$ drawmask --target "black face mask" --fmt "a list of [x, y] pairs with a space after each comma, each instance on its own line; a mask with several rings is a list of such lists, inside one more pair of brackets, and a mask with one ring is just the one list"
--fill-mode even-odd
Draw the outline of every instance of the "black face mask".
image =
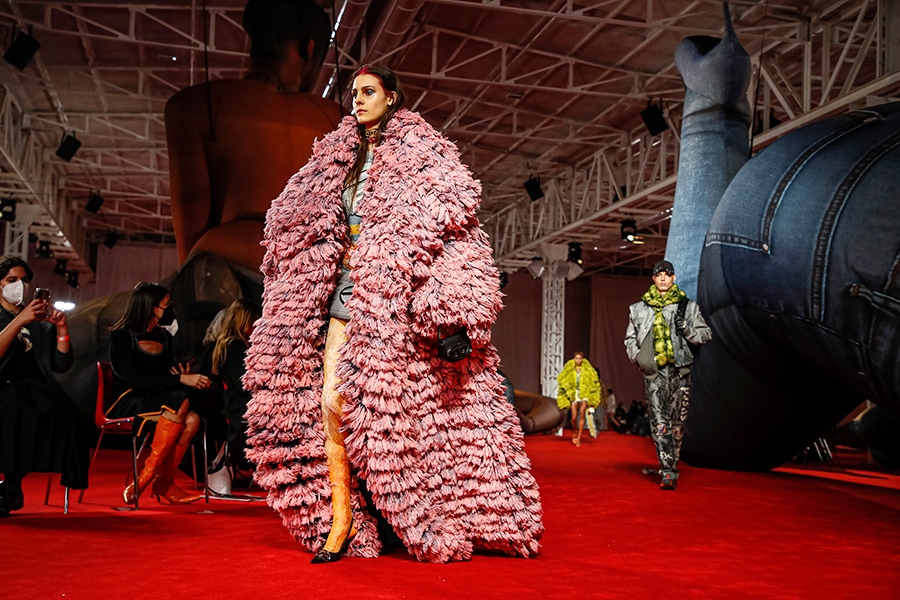
[[159, 326], [165, 327], [171, 325], [175, 320], [176, 316], [174, 307], [170, 306], [165, 308], [158, 322]]

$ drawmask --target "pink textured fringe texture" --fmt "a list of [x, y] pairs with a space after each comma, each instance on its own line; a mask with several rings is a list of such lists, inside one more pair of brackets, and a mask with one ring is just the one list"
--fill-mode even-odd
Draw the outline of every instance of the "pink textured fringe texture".
[[[403, 109], [389, 122], [369, 173], [365, 196], [359, 207], [363, 222], [352, 274], [355, 285], [338, 371], [345, 402], [346, 445], [353, 472], [365, 481], [374, 503], [418, 560], [442, 563], [469, 559], [475, 547], [526, 557], [536, 555], [543, 530], [540, 497], [524, 448], [523, 435], [512, 406], [505, 400], [496, 351], [490, 342], [491, 327], [502, 304], [490, 246], [475, 214], [480, 202], [480, 185], [460, 161], [457, 149], [416, 114]], [[254, 394], [247, 415], [250, 426], [249, 458], [257, 464], [256, 481], [268, 491], [268, 500], [294, 538], [312, 552], [321, 547], [331, 525], [330, 491], [320, 416], [320, 401], [327, 302], [334, 288], [347, 229], [338, 196], [357, 147], [356, 120], [347, 116], [336, 130], [315, 144], [313, 157], [290, 181], [268, 211], [265, 240], [263, 316], [253, 333], [244, 383]], [[362, 495], [353, 488], [354, 517], [361, 530], [350, 546], [349, 555], [373, 557], [381, 551], [375, 521], [366, 512]], [[459, 363], [446, 363], [436, 356], [437, 327], [450, 331], [465, 325], [473, 342], [473, 355]]]

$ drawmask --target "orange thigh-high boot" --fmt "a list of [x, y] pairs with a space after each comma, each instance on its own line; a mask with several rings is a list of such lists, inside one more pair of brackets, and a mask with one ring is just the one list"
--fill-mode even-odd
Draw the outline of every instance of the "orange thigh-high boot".
[[184, 429], [172, 451], [162, 464], [158, 476], [153, 482], [152, 493], [158, 497], [164, 498], [171, 504], [186, 504], [199, 500], [201, 496], [187, 492], [174, 483], [174, 477], [195, 433], [199, 429], [200, 418], [196, 413], [187, 411], [188, 403], [186, 399], [181, 406], [187, 414], [183, 417]]
[[147, 458], [138, 476], [137, 487], [134, 482], [127, 485], [123, 493], [123, 499], [126, 504], [134, 504], [136, 500], [151, 482], [158, 478], [166, 461], [171, 455], [183, 434], [185, 427], [179, 414], [164, 407], [152, 439], [150, 454]]
[[343, 332], [347, 322], [331, 317], [327, 335], [323, 363], [323, 380], [322, 413], [325, 436], [325, 450], [331, 488], [332, 526], [325, 544], [312, 559], [313, 564], [334, 562], [340, 559], [356, 532], [353, 522], [350, 495], [350, 468], [345, 449], [343, 435], [341, 431], [343, 399], [336, 391], [339, 381], [335, 374], [339, 347], [347, 340]]

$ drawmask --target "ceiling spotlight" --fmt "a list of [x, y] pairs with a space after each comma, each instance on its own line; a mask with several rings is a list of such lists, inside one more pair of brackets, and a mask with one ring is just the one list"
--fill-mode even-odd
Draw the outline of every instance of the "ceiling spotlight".
[[637, 232], [637, 224], [635, 220], [629, 218], [621, 221], [620, 230], [622, 239], [630, 242], [634, 242]]
[[54, 274], [65, 277], [68, 273], [67, 266], [68, 259], [57, 259], [57, 261], [53, 271]]
[[14, 40], [3, 56], [6, 61], [22, 72], [41, 46], [40, 43], [32, 36], [28, 33], [20, 32]]
[[661, 104], [652, 104], [652, 100], [650, 100], [645, 110], [641, 111], [640, 115], [651, 136], [655, 136], [670, 128], [666, 120], [665, 120]]
[[74, 134], [65, 135], [56, 152], [56, 156], [68, 162], [72, 159], [74, 155], [81, 145], [81, 141], [76, 138]]
[[570, 272], [570, 267], [580, 268], [573, 264], [566, 261], [556, 261], [549, 264], [544, 272], [544, 278], [559, 279], [568, 277]]
[[568, 261], [580, 266], [583, 265], [582, 250], [582, 244], [579, 242], [570, 242], [568, 245], [568, 254], [567, 259]]
[[7, 221], [16, 221], [16, 208], [17, 200], [9, 198], [0, 199], [0, 220]]
[[523, 184], [532, 202], [544, 197], [544, 193], [541, 186], [540, 178], [531, 175], [529, 179]]
[[543, 259], [540, 257], [534, 257], [531, 262], [526, 268], [526, 269], [532, 276], [535, 279], [539, 278], [545, 270], [545, 265]]
[[54, 254], [50, 246], [50, 240], [40, 240], [37, 244], [37, 248], [35, 254], [36, 258], [41, 259], [46, 259], [53, 258]]
[[92, 192], [85, 207], [85, 210], [96, 215], [105, 200], [98, 194], [94, 192]]
[[107, 233], [105, 240], [103, 242], [104, 245], [111, 249], [115, 246], [118, 241], [120, 237], [118, 233], [114, 230], [110, 229]]
[[79, 276], [78, 272], [72, 272], [67, 274], [66, 279], [66, 284], [73, 288], [77, 289], [81, 287], [78, 280]]
[[577, 264], [573, 263], [569, 263], [566, 274], [565, 273], [565, 278], [570, 281], [576, 279], [584, 271], [582, 267]]

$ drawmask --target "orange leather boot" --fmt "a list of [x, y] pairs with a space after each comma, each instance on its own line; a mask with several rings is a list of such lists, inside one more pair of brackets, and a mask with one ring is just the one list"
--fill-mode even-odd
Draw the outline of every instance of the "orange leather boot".
[[326, 440], [325, 447], [331, 487], [331, 501], [333, 514], [332, 526], [325, 544], [312, 559], [312, 564], [329, 563], [339, 561], [357, 532], [353, 519], [350, 492], [350, 470], [345, 447], [330, 440]]
[[158, 477], [153, 482], [153, 494], [166, 500], [171, 504], [185, 504], [194, 502], [200, 499], [200, 495], [190, 493], [184, 490], [174, 483], [174, 477], [181, 462], [188, 448], [189, 444], [176, 444], [173, 450], [169, 456], [164, 462]]
[[152, 441], [150, 454], [146, 460], [138, 476], [137, 487], [134, 482], [124, 488], [123, 499], [126, 504], [133, 505], [137, 497], [145, 490], [148, 485], [158, 478], [166, 461], [171, 456], [184, 429], [184, 424], [168, 419], [165, 412], [158, 421]]

